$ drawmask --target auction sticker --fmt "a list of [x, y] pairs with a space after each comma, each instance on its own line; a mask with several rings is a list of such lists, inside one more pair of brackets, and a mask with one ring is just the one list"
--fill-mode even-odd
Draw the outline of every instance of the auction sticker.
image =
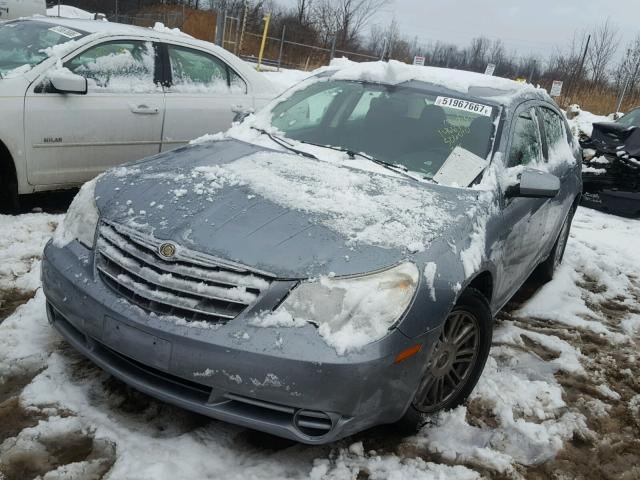
[[49, 31], [56, 33], [65, 37], [71, 39], [81, 36], [82, 34], [74, 30], [61, 26], [57, 26], [55, 27], [49, 28]]
[[480, 115], [486, 116], [490, 116], [492, 112], [492, 107], [487, 105], [477, 103], [466, 100], [448, 97], [438, 96], [435, 101], [435, 105], [466, 111]]

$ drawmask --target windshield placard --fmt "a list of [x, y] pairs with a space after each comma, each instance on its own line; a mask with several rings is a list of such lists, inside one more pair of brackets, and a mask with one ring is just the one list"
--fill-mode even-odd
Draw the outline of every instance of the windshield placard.
[[433, 179], [440, 184], [451, 186], [466, 187], [486, 168], [489, 162], [485, 160], [473, 153], [457, 145], [442, 166], [434, 176]]
[[82, 34], [74, 30], [61, 26], [56, 26], [48, 29], [51, 31], [67, 38], [72, 39], [81, 36]]
[[466, 100], [450, 97], [438, 96], [435, 101], [435, 105], [469, 112], [485, 116], [491, 116], [493, 108], [492, 106], [477, 103]]

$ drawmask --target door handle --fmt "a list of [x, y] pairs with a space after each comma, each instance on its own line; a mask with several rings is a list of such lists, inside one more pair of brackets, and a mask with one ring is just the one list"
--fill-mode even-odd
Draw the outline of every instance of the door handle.
[[152, 108], [145, 104], [135, 106], [131, 105], [131, 109], [132, 113], [136, 114], [149, 115], [154, 115], [159, 113], [159, 109], [157, 108]]

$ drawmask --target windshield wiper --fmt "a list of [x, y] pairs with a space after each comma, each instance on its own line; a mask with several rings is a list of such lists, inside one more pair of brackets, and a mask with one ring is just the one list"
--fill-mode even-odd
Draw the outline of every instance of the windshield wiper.
[[317, 157], [311, 153], [307, 152], [294, 148], [291, 144], [280, 138], [263, 129], [252, 126], [251, 128], [259, 132], [264, 135], [268, 136], [271, 140], [284, 148], [295, 153], [303, 156], [307, 158], [317, 159]]
[[[374, 157], [365, 153], [356, 151], [342, 147], [340, 147], [329, 145], [324, 145], [300, 140], [300, 142], [316, 146], [330, 149], [346, 153], [350, 159], [355, 159], [356, 156], [366, 159], [396, 173], [398, 173], [414, 180], [418, 180], [420, 179], [410, 174], [408, 168], [399, 164], [394, 164]], [[425, 180], [433, 180], [427, 177], [424, 177]]]

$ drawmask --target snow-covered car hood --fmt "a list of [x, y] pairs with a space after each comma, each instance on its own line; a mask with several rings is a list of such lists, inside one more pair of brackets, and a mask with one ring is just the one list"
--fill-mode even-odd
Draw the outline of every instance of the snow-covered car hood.
[[477, 200], [476, 192], [423, 183], [410, 179], [350, 168], [343, 163], [327, 162], [275, 151], [235, 140], [224, 140], [193, 145], [162, 154], [132, 165], [111, 170], [99, 179], [96, 189], [97, 204], [103, 219], [130, 227], [159, 239], [265, 271], [282, 278], [305, 278], [328, 274], [345, 275], [374, 271], [418, 255], [423, 259], [437, 258], [443, 253], [431, 247], [466, 238], [474, 220], [468, 215]]

